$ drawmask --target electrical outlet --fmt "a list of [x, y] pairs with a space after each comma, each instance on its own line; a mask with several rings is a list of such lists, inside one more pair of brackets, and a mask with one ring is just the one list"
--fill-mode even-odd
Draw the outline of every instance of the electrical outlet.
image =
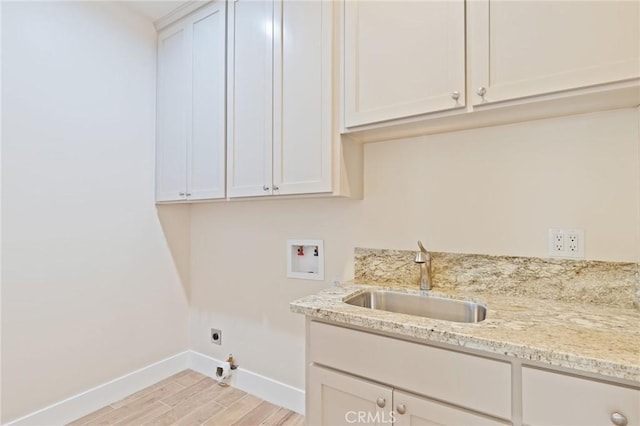
[[548, 237], [548, 251], [550, 256], [557, 257], [557, 256], [562, 257], [564, 253], [565, 249], [565, 232], [561, 229], [554, 228], [549, 230]]
[[580, 229], [566, 230], [567, 246], [567, 251], [570, 257], [584, 258], [584, 231]]
[[565, 237], [564, 233], [560, 232], [556, 232], [553, 237], [553, 248], [554, 252], [563, 252], [564, 250], [564, 243]]
[[569, 258], [584, 258], [584, 231], [581, 229], [569, 229], [554, 228], [549, 229], [548, 238], [548, 252], [550, 257]]
[[222, 331], [217, 329], [211, 328], [211, 334], [210, 332], [211, 341], [213, 344], [220, 345], [222, 344]]

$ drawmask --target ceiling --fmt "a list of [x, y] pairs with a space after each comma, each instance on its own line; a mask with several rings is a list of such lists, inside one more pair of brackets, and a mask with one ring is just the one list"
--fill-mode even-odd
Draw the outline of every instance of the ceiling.
[[122, 1], [121, 3], [134, 10], [148, 19], [153, 22], [166, 15], [183, 5], [190, 2], [190, 0], [168, 0], [164, 1], [160, 0], [135, 0], [133, 1]]

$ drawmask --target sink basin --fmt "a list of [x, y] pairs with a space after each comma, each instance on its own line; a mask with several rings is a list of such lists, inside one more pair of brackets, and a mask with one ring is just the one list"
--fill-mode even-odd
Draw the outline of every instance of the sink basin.
[[362, 293], [351, 297], [344, 302], [350, 305], [373, 309], [386, 311], [455, 322], [474, 323], [483, 321], [486, 317], [486, 307], [474, 302], [444, 298], [435, 296], [404, 293], [391, 291], [378, 290]]

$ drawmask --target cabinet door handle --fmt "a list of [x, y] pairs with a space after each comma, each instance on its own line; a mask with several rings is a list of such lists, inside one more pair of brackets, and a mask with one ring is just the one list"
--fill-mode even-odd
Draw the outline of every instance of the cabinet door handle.
[[181, 197], [185, 196], [185, 192], [179, 192], [179, 196]]
[[479, 96], [482, 98], [482, 102], [486, 102], [485, 96], [487, 91], [485, 87], [479, 87], [476, 92], [478, 96]]
[[263, 189], [264, 191], [268, 191], [270, 188], [269, 186], [265, 185], [263, 185]]
[[187, 193], [186, 196], [189, 197], [193, 195], [191, 193]]
[[613, 412], [615, 413], [612, 413], [610, 418], [612, 423], [613, 424], [617, 426], [627, 426], [628, 422], [627, 417], [622, 414], [618, 412]]
[[273, 189], [274, 191], [278, 191], [279, 189], [279, 187], [275, 185], [274, 184]]
[[378, 407], [380, 408], [384, 408], [386, 404], [386, 399], [381, 397], [379, 398], [378, 398], [376, 402]]
[[403, 404], [397, 406], [396, 411], [399, 413], [397, 414], [404, 415], [406, 412], [406, 406]]
[[460, 97], [460, 93], [459, 91], [456, 91], [452, 92], [451, 96], [454, 101], [456, 101], [456, 105], [457, 104]]

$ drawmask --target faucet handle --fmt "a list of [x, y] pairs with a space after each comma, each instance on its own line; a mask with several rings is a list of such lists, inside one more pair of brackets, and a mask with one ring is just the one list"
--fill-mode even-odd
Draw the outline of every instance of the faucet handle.
[[429, 253], [426, 250], [422, 244], [421, 241], [418, 241], [418, 245], [420, 249], [420, 251], [416, 252], [416, 255], [414, 261], [416, 263], [425, 263], [429, 261], [430, 259]]
[[418, 245], [421, 251], [417, 251], [415, 257], [414, 262], [420, 265], [420, 278], [419, 282], [420, 286], [420, 290], [424, 290], [426, 291], [431, 289], [431, 257], [421, 242], [422, 241], [418, 241]]

